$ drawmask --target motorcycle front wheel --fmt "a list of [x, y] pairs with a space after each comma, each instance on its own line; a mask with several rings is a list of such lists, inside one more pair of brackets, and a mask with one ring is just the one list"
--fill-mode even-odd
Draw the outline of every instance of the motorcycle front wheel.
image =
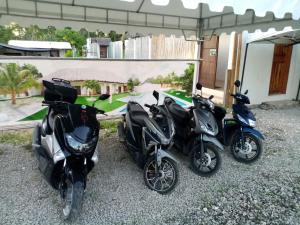
[[262, 153], [263, 147], [261, 139], [258, 138], [254, 135], [250, 133], [244, 133], [243, 135], [244, 139], [243, 141], [241, 135], [238, 131], [233, 137], [231, 145], [231, 151], [233, 155], [234, 158], [238, 161], [244, 163], [250, 163], [254, 162], [259, 159]]
[[203, 143], [204, 149], [202, 157], [201, 154], [201, 146], [199, 145], [193, 148], [190, 153], [190, 160], [191, 168], [196, 174], [200, 176], [207, 177], [214, 175], [220, 168], [221, 164], [221, 156], [220, 156], [218, 148], [214, 145], [208, 142], [209, 143]]
[[65, 182], [64, 186], [62, 204], [63, 202], [62, 216], [64, 220], [75, 220], [81, 210], [82, 202], [84, 191], [84, 185], [82, 181], [75, 181], [73, 184], [69, 178]]
[[156, 161], [155, 157], [150, 157], [147, 161], [144, 167], [144, 180], [148, 188], [157, 192], [161, 194], [166, 194], [171, 192], [176, 186], [178, 182], [179, 172], [178, 174], [178, 169], [176, 163], [171, 159], [166, 157], [162, 158], [161, 164], [156, 170]]

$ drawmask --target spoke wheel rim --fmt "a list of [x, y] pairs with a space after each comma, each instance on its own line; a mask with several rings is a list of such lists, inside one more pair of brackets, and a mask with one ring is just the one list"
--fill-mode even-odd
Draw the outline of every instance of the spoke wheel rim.
[[205, 173], [209, 173], [214, 170], [217, 166], [217, 157], [213, 151], [208, 148], [207, 147], [205, 154], [204, 152], [204, 157], [200, 158], [200, 154], [199, 152], [195, 152], [194, 155], [194, 162], [198, 170]]
[[146, 169], [146, 179], [148, 183], [151, 188], [152, 189], [159, 192], [165, 192], [173, 186], [176, 180], [176, 172], [174, 166], [167, 160], [163, 159], [157, 173], [155, 173], [155, 160], [151, 161]]
[[242, 148], [241, 146], [242, 144], [240, 139], [237, 139], [237, 140], [234, 145], [234, 154], [238, 157], [247, 160], [251, 160], [255, 158], [258, 154], [258, 146], [254, 139], [252, 137], [248, 136], [246, 136], [244, 141], [245, 144]]

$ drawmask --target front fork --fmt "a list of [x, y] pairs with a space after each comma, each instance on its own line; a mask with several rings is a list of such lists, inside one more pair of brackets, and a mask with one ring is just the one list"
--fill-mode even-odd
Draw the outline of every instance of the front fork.
[[[60, 194], [62, 198], [65, 198], [66, 182], [66, 181], [69, 177], [70, 178], [72, 183], [73, 181], [73, 170], [68, 167], [67, 164], [67, 158], [65, 158], [63, 164], [63, 170], [61, 174], [61, 180], [60, 178], [59, 188]], [[87, 160], [88, 159], [84, 158], [84, 170], [82, 171], [84, 174], [85, 177], [87, 173]], [[86, 181], [84, 181], [84, 190], [86, 187]]]
[[159, 168], [161, 164], [161, 159], [158, 154], [159, 154], [158, 150], [157, 145], [154, 146], [155, 150], [154, 152], [155, 158], [155, 174], [157, 175], [159, 171]]
[[204, 154], [204, 147], [203, 134], [201, 133], [199, 137], [198, 135], [197, 141], [200, 142], [200, 160]]
[[241, 125], [240, 130], [240, 136], [241, 138], [240, 139], [241, 149], [243, 149], [245, 144], [244, 137], [243, 127]]

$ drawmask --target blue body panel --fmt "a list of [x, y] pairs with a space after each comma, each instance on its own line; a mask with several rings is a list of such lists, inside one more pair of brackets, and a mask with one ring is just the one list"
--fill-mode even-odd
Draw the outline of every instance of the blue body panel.
[[246, 133], [250, 133], [254, 135], [259, 138], [264, 140], [265, 139], [261, 132], [253, 128], [249, 127], [242, 127], [243, 132]]

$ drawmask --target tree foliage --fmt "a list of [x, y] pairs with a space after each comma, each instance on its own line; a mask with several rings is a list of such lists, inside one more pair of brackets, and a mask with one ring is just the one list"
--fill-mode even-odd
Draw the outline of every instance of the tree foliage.
[[134, 89], [134, 87], [139, 85], [140, 83], [139, 79], [135, 78], [137, 79], [133, 79], [131, 78], [129, 79], [128, 80], [127, 85], [129, 90], [132, 92]]
[[27, 90], [32, 87], [37, 87], [40, 85], [39, 84], [30, 70], [26, 69], [24, 69], [15, 63], [10, 63], [6, 64], [2, 64], [0, 68], [0, 92], [4, 94], [8, 94], [7, 93], [11, 94], [12, 104], [16, 104], [16, 94]]
[[101, 89], [99, 82], [95, 80], [86, 80], [83, 86], [93, 91], [94, 92], [98, 93], [102, 90]]
[[155, 84], [180, 84], [181, 82], [181, 80], [179, 76], [174, 72], [171, 73], [165, 76], [159, 75], [157, 77], [148, 79], [149, 82]]
[[35, 79], [42, 78], [42, 73], [38, 72], [40, 71], [36, 68], [37, 67], [31, 64], [24, 64], [21, 68], [21, 70], [26, 70], [30, 71], [30, 72]]
[[[83, 28], [78, 31], [74, 30], [69, 27], [62, 29], [57, 29], [53, 26], [49, 26], [46, 28], [41, 28], [37, 25], [32, 25], [25, 28], [15, 23], [11, 23], [10, 25], [4, 26], [0, 26], [0, 43], [8, 43], [9, 40], [23, 40], [46, 41], [66, 41], [70, 43], [72, 47], [76, 48], [77, 56], [82, 56], [82, 49], [85, 44], [86, 46], [86, 39], [89, 37], [99, 37], [97, 38], [105, 37], [109, 37], [113, 41], [118, 41], [122, 39], [122, 34], [119, 34], [114, 31], [110, 31], [110, 32], [106, 34], [102, 31], [90, 32], [84, 28]], [[73, 54], [68, 53], [67, 56], [71, 57]]]
[[186, 69], [185, 68], [184, 75], [179, 79], [181, 79], [182, 85], [182, 89], [185, 90], [188, 95], [190, 95], [192, 94], [193, 84], [194, 68], [194, 64], [190, 63]]

